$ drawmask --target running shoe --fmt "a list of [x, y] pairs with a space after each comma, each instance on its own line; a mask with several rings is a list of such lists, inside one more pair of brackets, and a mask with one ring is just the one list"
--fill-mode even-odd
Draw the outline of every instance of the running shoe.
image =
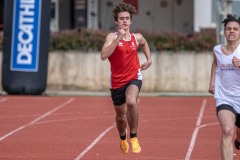
[[141, 152], [141, 148], [138, 141], [137, 137], [133, 137], [135, 138], [131, 138], [130, 140], [132, 148], [132, 152], [135, 153], [140, 153]]
[[237, 150], [239, 150], [240, 148], [240, 142], [236, 139], [235, 138], [234, 145]]
[[124, 152], [124, 154], [128, 153], [129, 149], [129, 145], [128, 144], [127, 139], [123, 140], [120, 140], [120, 148], [123, 154]]

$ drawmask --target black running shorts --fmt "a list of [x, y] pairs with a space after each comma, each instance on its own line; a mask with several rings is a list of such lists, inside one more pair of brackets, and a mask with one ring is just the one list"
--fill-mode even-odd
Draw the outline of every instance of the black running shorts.
[[140, 92], [142, 84], [142, 80], [133, 80], [129, 82], [129, 83], [122, 87], [115, 89], [110, 89], [111, 93], [111, 97], [114, 105], [117, 106], [119, 106], [125, 103], [126, 101], [125, 93], [127, 88], [131, 85], [136, 85], [138, 87], [139, 91]]
[[226, 110], [230, 111], [235, 115], [236, 119], [235, 125], [239, 128], [240, 128], [240, 114], [236, 113], [236, 112], [233, 108], [232, 106], [225, 104], [221, 104], [223, 105], [219, 105], [217, 108], [217, 113], [221, 110]]

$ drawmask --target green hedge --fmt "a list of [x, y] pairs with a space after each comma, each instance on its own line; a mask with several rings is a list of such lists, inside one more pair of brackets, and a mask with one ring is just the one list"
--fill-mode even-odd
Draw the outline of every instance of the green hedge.
[[62, 30], [64, 31], [55, 32], [51, 34], [50, 41], [50, 49], [51, 51], [56, 50], [72, 50], [91, 51], [97, 51], [101, 50], [103, 44], [105, 39], [106, 33], [100, 30]]
[[[182, 33], [174, 32], [161, 32], [161, 33], [141, 31], [134, 31], [141, 33], [145, 38], [147, 40], [150, 47], [151, 51], [194, 51], [198, 52], [207, 51], [212, 51], [213, 46], [216, 45], [216, 33], [215, 29], [205, 29], [191, 35]], [[105, 38], [108, 32], [100, 30], [95, 30], [84, 29], [80, 30], [65, 30], [57, 32], [52, 32], [50, 38], [50, 51], [61, 50], [65, 51], [69, 50], [92, 51], [100, 51], [105, 40]], [[0, 33], [0, 51], [2, 48], [2, 43], [3, 37], [2, 33]]]
[[176, 32], [168, 32], [154, 33], [142, 32], [149, 44], [151, 50], [162, 51], [193, 51], [197, 52], [208, 51], [212, 51], [214, 45], [216, 45], [217, 41], [216, 34], [216, 30], [214, 29], [204, 29], [199, 32], [198, 32], [191, 34], [187, 34]]

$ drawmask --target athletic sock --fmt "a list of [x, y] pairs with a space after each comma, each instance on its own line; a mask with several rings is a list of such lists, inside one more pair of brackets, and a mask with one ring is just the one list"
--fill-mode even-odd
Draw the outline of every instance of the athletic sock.
[[120, 137], [121, 140], [125, 140], [126, 138], [126, 132], [125, 135], [121, 136]]
[[137, 137], [137, 133], [130, 133], [130, 138], [134, 138]]

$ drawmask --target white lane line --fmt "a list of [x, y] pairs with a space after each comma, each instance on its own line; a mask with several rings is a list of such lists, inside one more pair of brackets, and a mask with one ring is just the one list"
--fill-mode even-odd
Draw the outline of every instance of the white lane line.
[[43, 121], [35, 123], [36, 124], [40, 124], [55, 123], [64, 122], [68, 121], [83, 120], [93, 120], [97, 118], [98, 119], [112, 119], [112, 116], [98, 116], [100, 117], [94, 116], [96, 117], [92, 116], [94, 117], [89, 117], [81, 118], [83, 117], [75, 118], [69, 118], [63, 119], [53, 120]]
[[8, 100], [8, 98], [2, 98], [1, 100], [0, 98], [0, 103], [2, 103]]
[[110, 126], [99, 135], [90, 145], [77, 156], [74, 160], [79, 160], [90, 150], [100, 141], [102, 137], [108, 133], [114, 126], [115, 128], [115, 122], [114, 124]]
[[218, 125], [219, 123], [220, 122], [215, 122], [213, 123], [203, 124], [200, 126], [199, 127], [199, 128], [210, 127], [208, 126]]
[[188, 147], [188, 151], [186, 155], [185, 160], [190, 160], [191, 155], [194, 147], [195, 143], [200, 127], [204, 111], [206, 106], [207, 101], [205, 98], [202, 103], [198, 118], [196, 124], [196, 126], [192, 135], [192, 136], [189, 148]]
[[34, 124], [44, 118], [48, 116], [54, 112], [71, 103], [72, 101], [73, 103], [74, 98], [70, 98], [72, 99], [69, 99], [65, 102], [61, 104], [53, 109], [47, 112], [41, 116], [30, 122], [29, 123], [19, 127], [19, 128], [16, 129], [8, 133], [1, 137], [0, 136], [0, 141], [4, 140], [5, 139], [15, 133]]

